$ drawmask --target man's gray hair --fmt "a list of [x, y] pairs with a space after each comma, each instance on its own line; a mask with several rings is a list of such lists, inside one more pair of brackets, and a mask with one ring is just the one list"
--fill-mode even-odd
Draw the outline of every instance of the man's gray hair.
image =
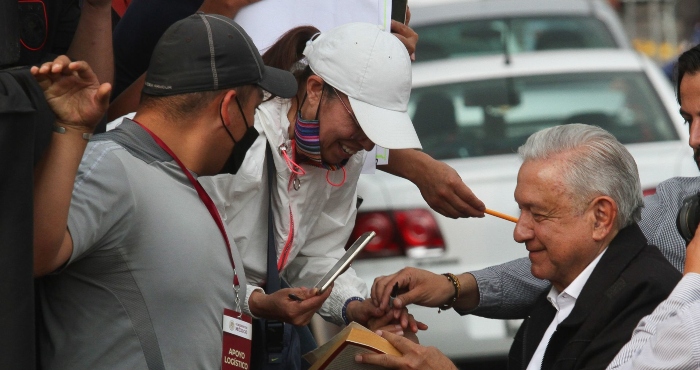
[[567, 124], [542, 130], [531, 135], [525, 144], [517, 150], [524, 162], [531, 160], [546, 160], [561, 154], [568, 154], [563, 161], [569, 165], [561, 175], [567, 185], [576, 206], [581, 207], [581, 212], [594, 197], [602, 195], [609, 196], [616, 202], [618, 209], [616, 224], [620, 229], [640, 220], [643, 201], [637, 166], [633, 158], [626, 148], [610, 133], [598, 127], [582, 124]]

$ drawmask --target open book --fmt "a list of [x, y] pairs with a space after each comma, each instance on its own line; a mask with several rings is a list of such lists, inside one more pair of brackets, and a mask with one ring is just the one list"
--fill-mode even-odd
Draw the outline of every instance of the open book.
[[387, 341], [370, 330], [357, 323], [352, 322], [345, 328], [326, 343], [315, 350], [303, 356], [312, 365], [310, 370], [339, 370], [343, 369], [378, 370], [383, 368], [374, 365], [360, 364], [356, 363], [354, 359], [356, 354], [373, 353], [384, 353], [397, 356], [402, 354]]

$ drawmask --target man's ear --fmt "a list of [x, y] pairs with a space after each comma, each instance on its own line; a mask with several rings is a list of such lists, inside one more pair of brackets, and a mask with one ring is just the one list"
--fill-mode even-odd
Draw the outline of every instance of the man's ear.
[[234, 100], [236, 96], [237, 92], [234, 90], [228, 90], [224, 96], [220, 104], [219, 109], [219, 113], [223, 122], [223, 124], [230, 127], [232, 123], [231, 118], [230, 111], [231, 103], [235, 104]]
[[593, 234], [592, 236], [594, 240], [599, 241], [603, 240], [609, 236], [614, 230], [616, 226], [615, 223], [618, 211], [617, 205], [613, 199], [608, 196], [599, 196], [592, 201], [589, 209], [591, 210], [594, 222], [593, 229]]

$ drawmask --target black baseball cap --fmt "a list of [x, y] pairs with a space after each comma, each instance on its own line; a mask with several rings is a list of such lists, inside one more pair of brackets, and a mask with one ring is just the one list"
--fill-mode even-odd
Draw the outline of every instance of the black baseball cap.
[[156, 45], [147, 71], [143, 92], [150, 95], [164, 96], [205, 91], [212, 91], [246, 85], [255, 84], [274, 95], [286, 98], [292, 98], [297, 93], [297, 82], [290, 72], [275, 68], [265, 66], [257, 49], [250, 37], [240, 26], [231, 19], [224, 16], [199, 12], [175, 23], [167, 29]]

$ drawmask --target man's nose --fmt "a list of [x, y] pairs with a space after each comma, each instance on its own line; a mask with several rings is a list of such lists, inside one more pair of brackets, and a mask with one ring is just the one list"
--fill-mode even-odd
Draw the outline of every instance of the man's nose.
[[700, 149], [700, 118], [694, 118], [690, 123], [689, 121], [690, 127], [689, 133], [690, 135], [689, 140], [689, 144], [692, 148], [696, 149]]
[[524, 215], [521, 215], [517, 222], [513, 233], [513, 237], [515, 241], [519, 243], [523, 243], [533, 238], [534, 233]]

